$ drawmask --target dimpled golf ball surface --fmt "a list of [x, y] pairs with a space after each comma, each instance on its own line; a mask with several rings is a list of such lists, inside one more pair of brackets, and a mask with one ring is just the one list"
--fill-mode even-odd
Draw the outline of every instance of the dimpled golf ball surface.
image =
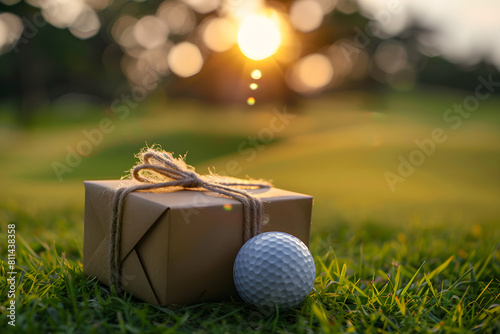
[[313, 258], [307, 246], [299, 239], [289, 234], [281, 232], [268, 232], [257, 235], [246, 242], [240, 250], [236, 258], [233, 269], [234, 282], [239, 295], [244, 301], [257, 307], [272, 308], [276, 305], [281, 308], [287, 308], [296, 306], [307, 297], [313, 286], [315, 277], [315, 267]]

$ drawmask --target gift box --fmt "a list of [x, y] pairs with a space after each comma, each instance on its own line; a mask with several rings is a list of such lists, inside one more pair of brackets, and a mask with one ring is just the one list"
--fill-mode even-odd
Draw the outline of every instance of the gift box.
[[[129, 194], [122, 209], [121, 252], [121, 288], [138, 298], [155, 305], [192, 303], [203, 301], [214, 301], [237, 295], [233, 280], [233, 264], [236, 256], [243, 243], [243, 208], [239, 200], [218, 196], [206, 191], [178, 190], [155, 192], [134, 192]], [[85, 181], [85, 216], [83, 265], [85, 274], [96, 277], [105, 284], [110, 285], [109, 270], [110, 217], [113, 197], [118, 188], [130, 185], [131, 181]], [[261, 199], [264, 205], [265, 219], [262, 231], [282, 231], [296, 236], [308, 246], [313, 197], [275, 188], [246, 190]]]

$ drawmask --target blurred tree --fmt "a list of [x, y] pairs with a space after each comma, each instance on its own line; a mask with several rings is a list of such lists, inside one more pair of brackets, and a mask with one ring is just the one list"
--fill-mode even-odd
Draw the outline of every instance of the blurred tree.
[[[250, 95], [260, 102], [285, 98], [289, 104], [298, 94], [313, 95], [320, 92], [357, 87], [369, 88], [378, 84], [389, 85], [396, 89], [411, 89], [415, 83], [436, 84], [465, 89], [474, 89], [477, 76], [495, 69], [482, 64], [458, 68], [422, 49], [420, 38], [427, 28], [414, 21], [394, 35], [383, 34], [376, 24], [359, 13], [357, 4], [366, 5], [368, 0], [286, 0], [282, 1], [210, 0], [121, 1], [99, 0], [0, 0], [0, 101], [17, 103], [21, 122], [28, 122], [37, 107], [71, 93], [77, 93], [84, 99], [110, 100], [121, 92], [135, 88], [149, 92], [162, 86], [168, 95], [200, 98], [210, 102], [243, 103]], [[237, 40], [238, 29], [250, 14], [268, 17], [281, 31], [281, 44], [276, 53], [262, 60], [254, 60], [244, 57]], [[251, 79], [250, 72], [259, 68], [263, 74], [260, 80]], [[261, 35], [260, 45], [269, 33]], [[373, 14], [364, 10], [362, 14], [369, 17]]]

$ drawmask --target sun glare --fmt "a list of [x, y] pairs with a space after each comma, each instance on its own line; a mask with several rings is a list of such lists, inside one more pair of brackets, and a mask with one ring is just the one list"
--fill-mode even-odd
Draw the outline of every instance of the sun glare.
[[276, 53], [280, 45], [281, 39], [279, 30], [276, 24], [267, 17], [258, 15], [253, 15], [246, 18], [241, 25], [238, 32], [238, 44], [243, 54], [253, 60], [262, 60]]

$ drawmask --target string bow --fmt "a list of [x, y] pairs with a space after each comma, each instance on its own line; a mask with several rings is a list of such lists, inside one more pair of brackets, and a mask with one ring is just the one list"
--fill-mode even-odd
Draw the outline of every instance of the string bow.
[[232, 178], [224, 178], [213, 174], [204, 176], [197, 174], [192, 166], [187, 165], [183, 159], [175, 159], [171, 153], [150, 148], [138, 154], [140, 161], [131, 171], [131, 177], [137, 183], [132, 186], [118, 189], [114, 195], [110, 231], [110, 239], [109, 250], [110, 258], [109, 265], [111, 285], [114, 285], [117, 291], [121, 292], [121, 231], [124, 205], [126, 198], [131, 192], [173, 187], [201, 191], [206, 190], [226, 197], [233, 198], [241, 202], [243, 207], [243, 242], [262, 232], [263, 212], [263, 204], [261, 200], [244, 189], [251, 188], [270, 188], [270, 183], [255, 181], [249, 181]]

